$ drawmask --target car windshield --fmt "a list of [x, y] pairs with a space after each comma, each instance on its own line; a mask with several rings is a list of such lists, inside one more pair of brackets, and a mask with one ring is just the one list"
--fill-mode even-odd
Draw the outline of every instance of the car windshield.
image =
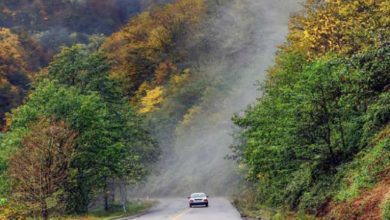
[[195, 193], [191, 195], [191, 198], [200, 198], [205, 197], [207, 196], [203, 193]]

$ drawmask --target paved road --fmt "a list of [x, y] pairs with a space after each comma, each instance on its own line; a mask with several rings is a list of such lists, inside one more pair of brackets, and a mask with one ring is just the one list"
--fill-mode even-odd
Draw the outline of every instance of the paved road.
[[137, 220], [241, 220], [240, 214], [238, 212], [231, 204], [227, 199], [221, 198], [209, 198], [209, 208], [202, 207], [198, 207], [188, 208], [187, 199], [169, 199], [159, 200], [160, 202], [157, 206], [153, 208], [146, 214], [142, 216], [134, 219]]

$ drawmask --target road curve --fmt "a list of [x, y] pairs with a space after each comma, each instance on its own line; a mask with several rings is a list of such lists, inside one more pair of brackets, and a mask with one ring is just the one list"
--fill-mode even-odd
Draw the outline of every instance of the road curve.
[[240, 214], [238, 212], [231, 204], [227, 199], [223, 198], [209, 198], [209, 208], [201, 207], [197, 207], [189, 208], [186, 199], [170, 198], [168, 199], [159, 199], [159, 204], [144, 215], [133, 219], [138, 220], [241, 220]]

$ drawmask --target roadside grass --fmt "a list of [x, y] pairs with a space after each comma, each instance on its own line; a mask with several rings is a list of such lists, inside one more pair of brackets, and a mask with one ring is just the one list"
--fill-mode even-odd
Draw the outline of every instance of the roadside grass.
[[252, 220], [260, 219], [265, 220], [283, 220], [290, 219], [309, 220], [313, 220], [316, 218], [313, 216], [311, 216], [304, 213], [295, 213], [291, 211], [287, 211], [287, 209], [272, 209], [268, 207], [258, 204], [254, 204], [250, 205], [241, 203], [236, 201], [233, 203], [240, 213], [243, 218], [243, 219]]
[[350, 201], [357, 197], [364, 189], [369, 189], [373, 187], [380, 179], [384, 178], [383, 176], [390, 165], [389, 138], [381, 141], [371, 148], [369, 148], [355, 159], [355, 160], [343, 168], [342, 173], [344, 177], [339, 190], [335, 197], [336, 201]]
[[261, 205], [261, 202], [259, 202], [257, 197], [255, 193], [253, 193], [255, 188], [249, 187], [248, 188], [242, 191], [240, 195], [235, 196], [235, 197], [232, 202], [233, 206], [237, 207], [236, 208], [244, 219], [263, 219], [267, 220], [272, 218], [271, 217], [275, 214], [275, 211], [265, 206]]
[[237, 207], [242, 217], [252, 218], [257, 219], [271, 219], [273, 215], [274, 217], [274, 212], [270, 211], [268, 208], [262, 207], [257, 207], [256, 209], [252, 207], [240, 206], [242, 207]]
[[142, 213], [146, 211], [152, 207], [158, 202], [154, 201], [136, 201], [134, 202], [129, 202], [126, 207], [126, 212], [124, 212], [123, 207], [122, 205], [114, 204], [116, 205], [111, 205], [110, 210], [106, 211], [103, 209], [96, 209], [89, 212], [88, 214], [80, 216], [53, 217], [49, 219], [58, 220], [113, 220], [137, 215]]

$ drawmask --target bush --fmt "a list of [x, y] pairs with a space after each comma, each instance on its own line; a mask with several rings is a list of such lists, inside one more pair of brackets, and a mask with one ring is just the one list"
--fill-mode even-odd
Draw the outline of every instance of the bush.
[[[25, 220], [26, 218], [25, 214], [15, 206], [11, 206], [10, 204], [4, 203], [6, 204], [0, 204], [0, 219], [3, 220]], [[1, 200], [0, 202], [1, 203]]]

